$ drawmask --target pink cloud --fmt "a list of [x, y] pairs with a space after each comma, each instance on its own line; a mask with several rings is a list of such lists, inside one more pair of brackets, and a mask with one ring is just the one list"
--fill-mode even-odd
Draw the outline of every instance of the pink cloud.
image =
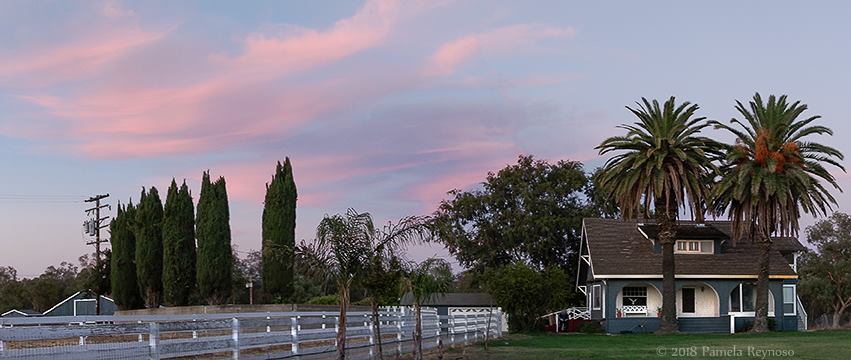
[[[154, 156], [176, 153], [193, 153], [230, 145], [257, 137], [278, 135], [309, 120], [375, 93], [357, 82], [366, 80], [366, 76], [280, 83], [280, 77], [307, 71], [381, 44], [401, 17], [428, 6], [418, 3], [404, 7], [396, 0], [370, 0], [351, 17], [339, 21], [324, 31], [288, 26], [277, 31], [250, 34], [242, 42], [242, 50], [233, 56], [219, 54], [204, 56], [197, 66], [212, 75], [180, 84], [130, 86], [110, 78], [63, 97], [43, 92], [23, 94], [18, 98], [38, 106], [51, 115], [65, 121], [69, 129], [68, 134], [83, 144], [76, 149], [87, 156], [119, 158]], [[0, 74], [20, 74], [49, 67], [65, 68], [68, 63], [85, 62], [69, 69], [69, 73], [100, 68], [117, 60], [130, 49], [149, 43], [157, 38], [129, 32], [135, 36], [115, 36], [115, 40], [90, 45], [86, 43], [75, 43], [26, 57], [27, 61], [0, 62]], [[118, 143], [125, 144], [119, 150], [104, 152]], [[139, 67], [145, 71], [154, 71], [150, 76], [156, 78], [155, 67]], [[376, 90], [383, 94], [390, 88]]]
[[459, 38], [444, 44], [431, 56], [429, 63], [424, 71], [426, 75], [435, 76], [442, 76], [451, 74], [462, 64], [477, 55], [492, 51], [510, 51], [518, 46], [544, 38], [559, 37], [571, 37], [575, 35], [575, 29], [571, 27], [559, 27], [529, 24], [522, 24], [499, 28]]
[[91, 73], [103, 65], [127, 55], [133, 51], [162, 39], [166, 32], [156, 32], [146, 31], [131, 27], [125, 28], [111, 29], [96, 37], [89, 38], [72, 43], [41, 50], [34, 49], [27, 53], [0, 59], [0, 77], [15, 78], [24, 78], [31, 82], [53, 82], [86, 75]]

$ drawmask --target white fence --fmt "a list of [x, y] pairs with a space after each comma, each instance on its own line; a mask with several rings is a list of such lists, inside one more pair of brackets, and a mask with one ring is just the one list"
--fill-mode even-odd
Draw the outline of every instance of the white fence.
[[[276, 313], [253, 313], [147, 316], [97, 316], [10, 318], [0, 319], [0, 359], [10, 358], [33, 359], [51, 358], [74, 359], [124, 359], [147, 358], [155, 359], [205, 355], [217, 355], [243, 359], [328, 358], [336, 351], [336, 337], [339, 330], [339, 314], [335, 312], [280, 312]], [[502, 312], [496, 308], [491, 312], [439, 316], [434, 308], [422, 308], [423, 349], [431, 349], [441, 346], [465, 345], [501, 336]], [[412, 352], [415, 318], [411, 308], [401, 307], [381, 308], [379, 320], [383, 351], [386, 355], [401, 355]], [[377, 353], [377, 336], [374, 332], [371, 312], [348, 312], [346, 319], [347, 354], [352, 358], [373, 358]]]

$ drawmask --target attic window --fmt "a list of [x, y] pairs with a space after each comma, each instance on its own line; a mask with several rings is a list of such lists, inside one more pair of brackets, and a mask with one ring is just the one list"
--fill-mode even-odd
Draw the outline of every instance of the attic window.
[[675, 253], [690, 254], [714, 254], [714, 241], [710, 240], [676, 240]]

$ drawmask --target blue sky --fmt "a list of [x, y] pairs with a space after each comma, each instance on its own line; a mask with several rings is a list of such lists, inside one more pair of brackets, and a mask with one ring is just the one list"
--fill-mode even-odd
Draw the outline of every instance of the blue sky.
[[[342, 212], [349, 207], [372, 212], [378, 221], [431, 212], [449, 189], [474, 187], [487, 173], [514, 161], [519, 153], [531, 153], [548, 160], [569, 159], [583, 161], [590, 171], [604, 162], [592, 149], [605, 137], [617, 133], [615, 125], [633, 120], [624, 108], [643, 96], [664, 99], [671, 95], [700, 104], [704, 116], [725, 121], [734, 115], [734, 99], [747, 100], [754, 92], [784, 94], [805, 101], [837, 135], [822, 141], [848, 153], [849, 110], [845, 108], [851, 51], [848, 42], [850, 5], [845, 2], [731, 1], [688, 3], [669, 1], [626, 2], [516, 1], [373, 1], [361, 2], [101, 1], [81, 2], [37, 1], [0, 3], [0, 157], [0, 223], [2, 227], [0, 265], [14, 265], [23, 276], [38, 275], [45, 267], [89, 252], [80, 229], [84, 205], [70, 201], [109, 191], [113, 201], [137, 198], [142, 186], [166, 187], [171, 178], [186, 179], [196, 193], [203, 169], [228, 178], [234, 243], [242, 250], [259, 248], [263, 190], [278, 160], [291, 157], [300, 194], [298, 238], [310, 239], [322, 214]], [[438, 247], [411, 249], [414, 260], [446, 252]], [[847, 208], [849, 197], [840, 194], [840, 210]], [[840, 174], [840, 183], [848, 188], [848, 176]]]

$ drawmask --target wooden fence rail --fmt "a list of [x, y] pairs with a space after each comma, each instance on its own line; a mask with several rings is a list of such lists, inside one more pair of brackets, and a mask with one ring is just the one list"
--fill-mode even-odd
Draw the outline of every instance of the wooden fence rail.
[[[215, 354], [229, 354], [235, 359], [280, 359], [301, 356], [326, 354], [330, 356], [336, 349], [336, 339], [339, 328], [339, 314], [330, 312], [271, 312], [265, 313], [205, 314], [201, 315], [50, 317], [0, 319], [0, 359], [10, 358], [33, 359], [51, 358], [74, 359], [128, 359], [143, 358], [158, 359]], [[496, 308], [490, 311], [463, 313], [453, 312], [448, 315], [438, 315], [436, 308], [423, 308], [422, 316], [423, 348], [428, 349], [443, 346], [465, 345], [502, 335], [502, 312]], [[400, 355], [412, 351], [412, 342], [416, 320], [411, 309], [404, 307], [383, 307], [380, 312], [379, 324], [384, 353]], [[347, 347], [356, 358], [373, 358], [377, 350], [372, 315], [367, 312], [349, 312], [346, 329]]]

